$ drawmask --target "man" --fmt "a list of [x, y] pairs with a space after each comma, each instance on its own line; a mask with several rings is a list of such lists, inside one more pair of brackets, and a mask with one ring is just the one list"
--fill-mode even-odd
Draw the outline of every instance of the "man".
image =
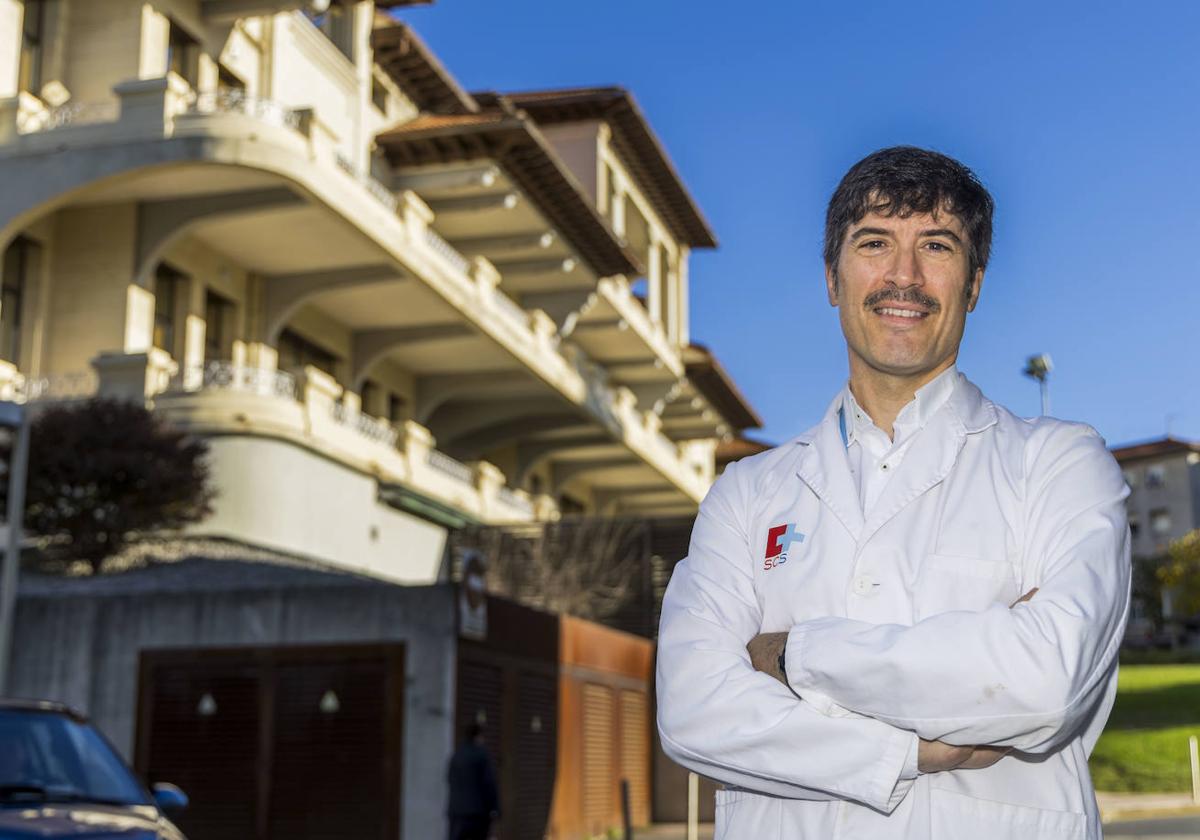
[[492, 761], [485, 746], [482, 726], [473, 722], [466, 729], [464, 741], [452, 756], [448, 772], [450, 794], [448, 812], [450, 823], [450, 840], [487, 840], [492, 822], [499, 814], [498, 791]]
[[659, 725], [664, 748], [677, 762], [719, 781], [716, 840], [816, 840], [1101, 838], [1100, 823], [1086, 762], [1111, 708], [1116, 686], [1116, 656], [1127, 612], [1130, 562], [1122, 476], [1099, 436], [1087, 426], [1043, 418], [1024, 421], [990, 402], [955, 367], [967, 314], [977, 306], [990, 250], [993, 199], [965, 166], [940, 154], [904, 146], [875, 152], [854, 166], [840, 182], [828, 206], [825, 251], [829, 303], [838, 308], [849, 357], [850, 380], [817, 426], [789, 443], [729, 466], [700, 507], [687, 558], [675, 569], [663, 604], [658, 663]]

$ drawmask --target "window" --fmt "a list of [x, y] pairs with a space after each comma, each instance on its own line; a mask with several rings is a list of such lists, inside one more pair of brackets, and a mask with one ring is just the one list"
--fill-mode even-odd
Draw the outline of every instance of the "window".
[[1155, 536], [1162, 537], [1170, 533], [1172, 525], [1170, 514], [1166, 509], [1158, 509], [1151, 512], [1150, 517], [1150, 527]]
[[223, 65], [218, 67], [218, 93], [227, 97], [244, 97], [246, 88], [245, 81]]
[[187, 279], [185, 275], [165, 264], [160, 264], [156, 271], [154, 290], [155, 302], [153, 336], [153, 345], [172, 354], [175, 352], [176, 340], [177, 310], [181, 287]]
[[405, 398], [393, 393], [388, 396], [388, 412], [387, 419], [393, 423], [399, 423], [405, 421], [406, 404]]
[[194, 88], [198, 86], [200, 46], [199, 42], [173, 20], [169, 24], [169, 32], [167, 62], [167, 68], [185, 80]]
[[21, 49], [19, 68], [19, 89], [37, 95], [42, 87], [42, 61], [45, 33], [45, 10], [46, 0], [25, 0], [24, 7]]
[[225, 359], [231, 355], [231, 331], [234, 306], [231, 301], [209, 290], [205, 298], [205, 359], [209, 361]]
[[375, 414], [375, 409], [376, 401], [381, 390], [378, 384], [372, 380], [367, 380], [363, 382], [360, 391], [361, 412], [371, 415]]
[[305, 11], [306, 17], [348, 58], [353, 60], [353, 35], [352, 18], [341, 5], [332, 5], [326, 12]]
[[23, 312], [25, 291], [36, 268], [40, 249], [37, 243], [23, 237], [17, 237], [4, 254], [0, 292], [0, 358], [18, 365], [21, 345]]
[[388, 93], [387, 89], [379, 79], [372, 77], [372, 101], [374, 105], [380, 112], [386, 116], [387, 110]]
[[1146, 487], [1166, 487], [1166, 467], [1162, 464], [1155, 464], [1148, 467], [1146, 471]]
[[291, 330], [285, 329], [280, 336], [278, 344], [278, 361], [280, 369], [301, 369], [306, 366], [312, 366], [323, 371], [331, 376], [335, 376], [335, 369], [338, 359], [335, 355]]

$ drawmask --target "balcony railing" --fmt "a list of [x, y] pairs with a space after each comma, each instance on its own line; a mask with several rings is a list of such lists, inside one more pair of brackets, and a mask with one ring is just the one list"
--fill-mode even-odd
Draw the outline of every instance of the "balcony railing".
[[298, 393], [296, 379], [291, 373], [237, 364], [229, 361], [212, 361], [186, 368], [173, 378], [167, 391], [176, 393], [206, 390], [226, 390], [295, 399]]
[[353, 429], [367, 439], [381, 443], [390, 447], [395, 445], [399, 434], [394, 427], [386, 421], [360, 412], [351, 415], [344, 403], [334, 403], [332, 412], [335, 420]]
[[239, 90], [225, 90], [196, 94], [185, 113], [200, 114], [222, 114], [231, 113], [242, 114], [275, 125], [300, 131], [302, 127], [302, 119], [299, 111], [291, 109], [271, 100], [251, 97]]
[[497, 496], [499, 501], [504, 505], [531, 516], [534, 514], [534, 505], [531, 500], [523, 496], [519, 495], [510, 488], [506, 486], [499, 489]]
[[470, 262], [432, 228], [425, 227], [425, 239], [430, 248], [449, 263], [458, 271], [465, 274], [470, 271]]
[[450, 477], [469, 485], [473, 484], [474, 478], [473, 470], [465, 464], [438, 450], [434, 449], [429, 451], [428, 460], [429, 466]]
[[87, 398], [97, 394], [98, 381], [94, 372], [84, 372], [32, 379], [21, 377], [13, 383], [12, 398], [19, 402], [55, 401]]
[[93, 102], [80, 102], [70, 101], [59, 106], [50, 109], [41, 114], [30, 115], [25, 126], [26, 131], [51, 131], [63, 128], [113, 122], [118, 119], [120, 111], [119, 103], [115, 101]]
[[513, 324], [521, 329], [527, 329], [529, 325], [529, 314], [506, 294], [497, 288], [492, 295], [492, 300], [503, 316], [513, 322]]

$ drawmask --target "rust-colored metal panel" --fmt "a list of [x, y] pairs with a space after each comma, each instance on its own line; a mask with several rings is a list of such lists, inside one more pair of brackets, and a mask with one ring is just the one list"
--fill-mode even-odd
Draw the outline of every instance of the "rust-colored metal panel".
[[653, 668], [653, 643], [647, 639], [577, 618], [563, 616], [561, 621], [562, 633], [562, 664], [607, 671], [645, 681], [649, 681]]
[[585, 684], [582, 691], [582, 745], [583, 749], [582, 798], [584, 825], [587, 836], [603, 834], [620, 822], [619, 804], [615, 802], [616, 764], [614, 731], [615, 717], [615, 700], [613, 690], [605, 685]]
[[650, 820], [650, 737], [649, 702], [645, 692], [625, 689], [620, 691], [620, 778], [628, 781], [630, 802], [631, 820], [634, 826], [646, 826]]

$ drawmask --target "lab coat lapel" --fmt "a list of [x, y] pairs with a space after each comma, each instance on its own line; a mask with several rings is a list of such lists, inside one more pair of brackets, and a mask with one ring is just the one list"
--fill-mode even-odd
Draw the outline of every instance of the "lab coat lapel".
[[839, 410], [842, 402], [839, 397], [830, 408], [825, 417], [817, 427], [799, 438], [798, 443], [806, 448], [797, 465], [796, 473], [833, 513], [857, 541], [863, 526], [863, 519], [859, 497], [850, 472], [845, 443], [839, 424]]
[[860, 537], [860, 544], [865, 542], [885, 524], [915, 500], [943, 481], [953, 468], [969, 434], [981, 431], [997, 421], [995, 407], [984, 398], [977, 387], [960, 374], [947, 401], [917, 434], [899, 467], [888, 483], [866, 521]]

